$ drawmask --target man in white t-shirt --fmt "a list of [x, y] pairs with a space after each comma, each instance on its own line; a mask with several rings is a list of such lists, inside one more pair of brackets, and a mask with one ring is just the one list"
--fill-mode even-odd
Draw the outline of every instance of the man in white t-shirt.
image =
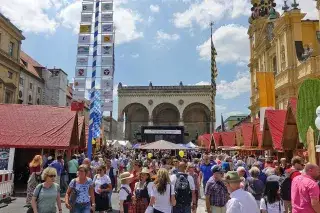
[[236, 171], [229, 171], [225, 176], [224, 181], [230, 194], [231, 199], [227, 202], [226, 207], [226, 213], [260, 213], [260, 211], [257, 203], [255, 199], [252, 194], [248, 192], [243, 190], [240, 186], [242, 179], [241, 179]]
[[[193, 177], [185, 173], [186, 169], [186, 165], [184, 162], [180, 162], [178, 166], [178, 173], [176, 174], [171, 175], [170, 178], [171, 182], [174, 187], [176, 195], [176, 202], [177, 200], [176, 206], [173, 207], [173, 213], [182, 213], [180, 212], [187, 213], [191, 213], [191, 207], [193, 202], [194, 204], [195, 200], [195, 185]], [[186, 180], [187, 181], [190, 189], [183, 190], [183, 186]]]

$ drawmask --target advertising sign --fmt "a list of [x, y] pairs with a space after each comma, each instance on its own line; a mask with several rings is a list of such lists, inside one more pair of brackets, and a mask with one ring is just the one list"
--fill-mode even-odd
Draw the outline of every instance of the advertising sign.
[[105, 14], [101, 14], [101, 22], [112, 22], [113, 20], [113, 13], [103, 13]]
[[91, 25], [80, 25], [80, 33], [91, 33]]
[[101, 76], [104, 77], [113, 77], [113, 68], [111, 67], [101, 67]]
[[113, 3], [111, 2], [102, 2], [101, 7], [101, 11], [104, 12], [108, 12], [113, 10]]
[[82, 89], [86, 88], [86, 79], [84, 78], [79, 79], [81, 78], [77, 79], [75, 79], [74, 82], [74, 88], [77, 89]]
[[113, 43], [113, 35], [102, 35], [101, 42], [104, 43]]
[[80, 35], [78, 39], [78, 43], [81, 44], [89, 44], [90, 42], [91, 35]]
[[89, 55], [89, 45], [85, 45], [87, 46], [78, 46], [77, 53], [79, 55]]
[[102, 46], [101, 49], [101, 55], [112, 55], [113, 53], [113, 47], [111, 46]]
[[113, 31], [113, 24], [111, 23], [109, 24], [102, 24], [101, 29], [102, 27], [101, 32], [104, 33], [112, 33]]
[[102, 57], [101, 60], [101, 66], [112, 66], [113, 64], [113, 57]]
[[93, 12], [93, 5], [94, 7], [93, 3], [88, 3], [90, 2], [86, 3], [83, 3], [82, 6], [82, 11], [85, 12]]
[[92, 19], [93, 15], [91, 14], [81, 14], [81, 22], [84, 23], [91, 23], [92, 21]]
[[77, 59], [76, 66], [88, 66], [88, 57], [78, 57]]
[[76, 77], [86, 77], [87, 75], [87, 68], [76, 68], [75, 78]]
[[103, 90], [107, 90], [111, 91], [113, 88], [113, 79], [101, 79], [101, 89]]

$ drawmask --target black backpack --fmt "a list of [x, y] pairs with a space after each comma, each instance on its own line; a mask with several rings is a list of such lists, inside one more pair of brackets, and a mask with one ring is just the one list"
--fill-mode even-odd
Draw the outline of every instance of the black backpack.
[[285, 173], [282, 177], [281, 175], [279, 182], [280, 188], [280, 195], [281, 199], [287, 201], [291, 201], [291, 188], [292, 182], [291, 175], [298, 171], [293, 171], [289, 173]]
[[179, 173], [177, 174], [176, 175], [177, 179], [174, 187], [177, 206], [189, 206], [191, 205], [192, 197], [192, 193], [190, 187], [190, 185], [188, 180], [188, 176], [187, 174], [183, 174]]

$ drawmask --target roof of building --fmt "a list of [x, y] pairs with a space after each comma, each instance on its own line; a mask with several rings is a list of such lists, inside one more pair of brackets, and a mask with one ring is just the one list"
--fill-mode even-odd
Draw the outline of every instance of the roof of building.
[[79, 138], [78, 135], [78, 118], [77, 113], [72, 111], [68, 108], [64, 107], [56, 107], [44, 105], [30, 105], [8, 104], [0, 104], [0, 115], [1, 119], [7, 122], [0, 122], [0, 147], [25, 148], [59, 148], [64, 149], [74, 147], [78, 145]]
[[44, 67], [32, 58], [29, 55], [22, 51], [20, 51], [20, 65], [31, 74], [39, 79], [42, 79], [40, 75], [36, 69], [37, 68], [44, 68]]
[[9, 25], [9, 26], [13, 28], [16, 33], [20, 36], [23, 41], [25, 38], [22, 33], [22, 31], [13, 24], [10, 20], [10, 19], [6, 17], [0, 12], [0, 18], [4, 19]]
[[236, 145], [236, 140], [235, 136], [236, 136], [234, 131], [230, 131], [232, 132], [220, 132], [221, 137], [222, 141], [224, 147], [232, 147]]
[[210, 149], [211, 141], [211, 134], [204, 134], [199, 136], [198, 137], [198, 145], [202, 147], [205, 147], [206, 149]]
[[266, 110], [265, 115], [266, 122], [268, 122], [268, 126], [270, 131], [271, 136], [273, 145], [273, 148], [276, 150], [281, 150], [283, 149], [282, 144], [282, 140], [285, 124], [287, 110]]
[[253, 124], [251, 123], [242, 123], [240, 127], [241, 129], [243, 141], [244, 146], [249, 147], [253, 146], [252, 145], [253, 129]]
[[245, 118], [249, 115], [245, 114], [240, 114], [236, 115], [233, 115], [228, 117], [224, 122], [231, 121], [239, 121], [238, 118]]

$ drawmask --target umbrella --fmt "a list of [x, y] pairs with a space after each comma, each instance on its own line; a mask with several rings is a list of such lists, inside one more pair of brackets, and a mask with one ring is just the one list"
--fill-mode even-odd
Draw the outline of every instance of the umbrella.
[[150, 143], [140, 147], [140, 149], [151, 150], [178, 150], [189, 149], [183, 146], [163, 140], [160, 140], [152, 143]]

